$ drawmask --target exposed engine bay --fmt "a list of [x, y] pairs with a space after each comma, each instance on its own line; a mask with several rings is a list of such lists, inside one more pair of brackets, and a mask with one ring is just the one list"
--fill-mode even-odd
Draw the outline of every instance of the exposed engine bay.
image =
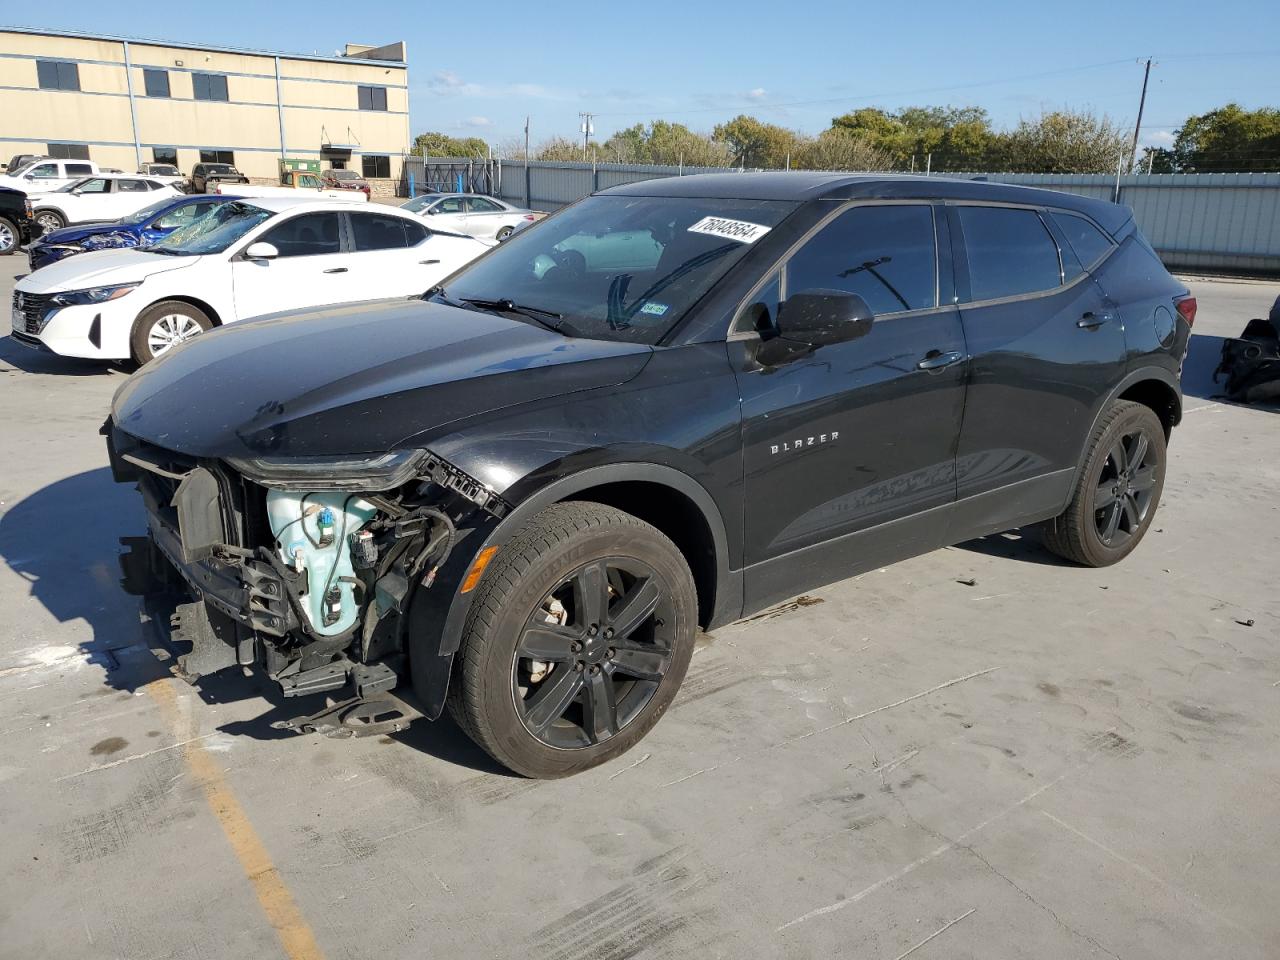
[[[104, 425], [116, 481], [136, 482], [148, 510], [148, 536], [122, 540], [128, 551], [121, 557], [125, 589], [153, 601], [162, 596], [173, 599], [168, 640], [180, 651], [173, 671], [190, 682], [233, 665], [260, 668], [279, 684], [284, 696], [345, 691], [348, 696], [320, 713], [279, 724], [301, 732], [317, 730], [335, 735], [365, 735], [401, 729], [420, 711], [391, 692], [407, 674], [409, 615], [419, 595], [431, 590], [459, 540], [504, 516], [509, 507], [487, 488], [426, 451], [409, 451], [363, 462], [365, 473], [326, 477], [319, 471], [302, 479], [310, 489], [293, 489], [297, 477], [277, 476], [253, 463], [190, 458], [154, 447], [108, 425]], [[386, 489], [376, 488], [384, 460], [392, 468]], [[447, 591], [456, 588], [456, 570]]]

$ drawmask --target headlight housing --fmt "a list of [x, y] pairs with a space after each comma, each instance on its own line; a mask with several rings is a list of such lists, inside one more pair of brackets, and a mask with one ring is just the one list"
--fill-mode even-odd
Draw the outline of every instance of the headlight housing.
[[117, 299], [126, 295], [139, 286], [141, 282], [91, 288], [79, 290], [62, 292], [53, 296], [52, 302], [60, 306], [98, 304]]
[[263, 486], [280, 489], [316, 491], [376, 491], [393, 489], [411, 480], [428, 454], [423, 450], [409, 449], [380, 454], [363, 454], [335, 457], [259, 458], [228, 458], [226, 462], [248, 479]]

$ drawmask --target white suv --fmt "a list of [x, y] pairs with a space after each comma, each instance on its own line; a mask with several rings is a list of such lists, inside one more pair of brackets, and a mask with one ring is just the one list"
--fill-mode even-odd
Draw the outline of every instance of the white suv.
[[0, 177], [0, 186], [21, 191], [30, 195], [56, 190], [85, 177], [101, 172], [97, 164], [91, 161], [53, 159], [47, 158], [36, 161]]
[[428, 228], [421, 219], [392, 207], [358, 208], [347, 202], [275, 197], [227, 202], [147, 248], [106, 250], [86, 253], [45, 266], [16, 283], [12, 311], [13, 340], [65, 356], [145, 362], [212, 327], [267, 314], [357, 301], [420, 295], [497, 243]]
[[46, 234], [67, 225], [100, 222], [112, 222], [130, 215], [164, 197], [178, 195], [181, 191], [157, 178], [125, 174], [103, 174], [76, 181], [56, 191], [31, 197], [34, 218]]

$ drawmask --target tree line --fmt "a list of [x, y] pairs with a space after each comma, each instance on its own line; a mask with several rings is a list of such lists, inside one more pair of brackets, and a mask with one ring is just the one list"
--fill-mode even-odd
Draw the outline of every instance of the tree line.
[[[594, 162], [773, 169], [1051, 173], [1115, 173], [1119, 166], [1130, 171], [1132, 132], [1103, 115], [1077, 110], [1048, 111], [1005, 130], [996, 129], [983, 107], [920, 106], [890, 111], [869, 107], [834, 117], [829, 127], [815, 136], [743, 114], [701, 133], [665, 119], [636, 124], [588, 146], [586, 159]], [[1280, 110], [1266, 107], [1251, 111], [1233, 103], [1187, 120], [1176, 132], [1170, 148], [1147, 148], [1131, 169], [1135, 172], [1202, 172], [1280, 170]], [[459, 139], [435, 131], [418, 135], [413, 152], [430, 156], [492, 156], [515, 160], [524, 159], [525, 142], [514, 138], [493, 146], [479, 137]], [[583, 141], [553, 136], [530, 149], [531, 160], [582, 161]]]

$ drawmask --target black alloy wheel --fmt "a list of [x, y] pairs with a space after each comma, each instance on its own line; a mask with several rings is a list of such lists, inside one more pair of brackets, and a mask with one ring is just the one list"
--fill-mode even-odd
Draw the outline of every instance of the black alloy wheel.
[[1121, 546], [1139, 532], [1151, 507], [1160, 465], [1154, 456], [1150, 437], [1140, 428], [1133, 432], [1120, 435], [1107, 454], [1094, 496], [1094, 522], [1099, 539], [1103, 545], [1112, 548]]
[[655, 570], [635, 558], [611, 557], [590, 561], [574, 571], [546, 595], [526, 623], [516, 647], [512, 673], [512, 693], [522, 723], [535, 738], [553, 748], [572, 749], [606, 742], [627, 726], [652, 699], [672, 663], [674, 615]]

